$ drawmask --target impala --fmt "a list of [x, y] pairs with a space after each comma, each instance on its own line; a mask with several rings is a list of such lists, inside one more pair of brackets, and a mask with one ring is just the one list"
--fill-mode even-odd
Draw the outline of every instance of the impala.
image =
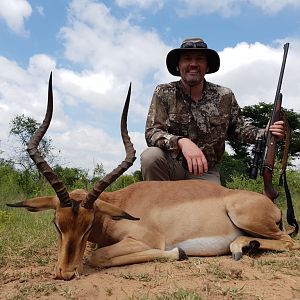
[[196, 180], [161, 182], [157, 181], [136, 183], [115, 192], [103, 192], [107, 187], [132, 165], [135, 159], [135, 152], [127, 131], [127, 117], [131, 88], [129, 88], [121, 120], [121, 133], [126, 152], [126, 158], [119, 166], [100, 180], [90, 192], [83, 190], [75, 190], [69, 193], [64, 185], [38, 151], [38, 145], [48, 128], [52, 117], [53, 106], [52, 73], [49, 82], [47, 111], [43, 122], [28, 144], [28, 153], [41, 173], [45, 176], [56, 192], [56, 196], [39, 197], [8, 205], [14, 207], [22, 207], [33, 212], [54, 208], [55, 214], [53, 221], [59, 234], [58, 260], [55, 268], [56, 278], [70, 280], [81, 271], [84, 252], [88, 241], [99, 245], [88, 258], [89, 264], [96, 267], [107, 267], [146, 262], [159, 258], [167, 258], [176, 260], [185, 259], [189, 256], [211, 256], [231, 253], [235, 260], [241, 259], [244, 248], [250, 247], [273, 250], [285, 250], [300, 249], [300, 245], [293, 241], [289, 235], [281, 228], [282, 222], [281, 212], [271, 200], [262, 194], [240, 190], [232, 190], [206, 181]]

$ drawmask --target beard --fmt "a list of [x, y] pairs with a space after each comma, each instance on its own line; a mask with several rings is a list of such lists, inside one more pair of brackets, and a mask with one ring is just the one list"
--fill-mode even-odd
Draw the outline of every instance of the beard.
[[191, 87], [195, 86], [201, 83], [201, 79], [199, 82], [199, 80], [191, 79], [190, 80], [186, 80], [186, 83]]
[[198, 85], [202, 83], [204, 79], [204, 77], [195, 77], [187, 76], [184, 78], [181, 79], [189, 86], [192, 87]]

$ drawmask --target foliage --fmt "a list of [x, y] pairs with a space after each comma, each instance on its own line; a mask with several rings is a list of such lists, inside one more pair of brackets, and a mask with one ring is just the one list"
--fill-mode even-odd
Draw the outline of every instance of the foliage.
[[[16, 138], [19, 143], [19, 147], [15, 146], [13, 147], [14, 153], [10, 159], [14, 162], [13, 163], [23, 170], [35, 170], [35, 164], [31, 160], [25, 150], [27, 143], [36, 130], [39, 128], [40, 124], [34, 119], [30, 117], [26, 117], [23, 115], [17, 115], [10, 123], [10, 134]], [[43, 158], [47, 158], [48, 162], [52, 163], [56, 159], [52, 153], [53, 147], [51, 138], [44, 137], [40, 142], [38, 148]]]
[[246, 174], [248, 169], [247, 162], [244, 162], [246, 161], [240, 159], [234, 155], [230, 155], [226, 152], [225, 151], [220, 167], [220, 171], [221, 183], [223, 186], [227, 186], [227, 183], [231, 181], [233, 176], [234, 177], [239, 176]]
[[140, 181], [139, 178], [132, 175], [122, 175], [105, 190], [108, 191], [113, 191], [121, 189], [133, 183]]
[[10, 123], [10, 134], [17, 136], [21, 144], [25, 146], [26, 144], [34, 133], [38, 128], [40, 125], [37, 121], [32, 118], [28, 117], [26, 117], [23, 115], [17, 115]]
[[[242, 110], [244, 116], [250, 120], [253, 124], [254, 125], [260, 128], [264, 128], [267, 124], [268, 122], [271, 117], [271, 113], [273, 109], [273, 104], [270, 103], [260, 102], [257, 104], [249, 106], [245, 106]], [[282, 106], [282, 112], [286, 117], [292, 130], [294, 130], [300, 127], [300, 114], [293, 111], [295, 110], [291, 109], [286, 109]]]
[[[0, 208], [6, 203], [21, 199], [35, 197], [43, 195], [51, 195], [56, 194], [48, 182], [36, 172], [27, 170], [22, 171], [14, 168], [13, 164], [5, 161], [0, 161]], [[100, 178], [93, 179], [89, 179], [87, 170], [76, 168], [71, 168], [56, 166], [53, 169], [65, 185], [69, 191], [79, 188], [83, 188], [89, 190], [93, 187], [95, 183]], [[108, 191], [113, 191], [124, 187], [128, 185], [141, 180], [141, 174], [139, 170], [130, 175], [121, 175], [112, 185], [107, 188]]]
[[[249, 150], [254, 146], [247, 143], [243, 143], [234, 140], [229, 142], [229, 144], [233, 149], [235, 154], [231, 155], [225, 154], [222, 161], [220, 169], [222, 185], [226, 186], [228, 182], [231, 182], [233, 177], [244, 175], [244, 176], [248, 175], [251, 162], [253, 158], [253, 154]], [[273, 104], [268, 104], [261, 102], [258, 104], [249, 106], [245, 106], [242, 110], [243, 116], [258, 128], [264, 128], [268, 122], [273, 108]], [[286, 109], [282, 108], [283, 113], [287, 117], [291, 132], [291, 139], [289, 147], [290, 163], [291, 163], [293, 159], [299, 157], [300, 153], [300, 115], [291, 109]], [[279, 161], [282, 157], [285, 145], [283, 141], [278, 143], [277, 161]]]
[[[260, 128], [265, 128], [268, 123], [271, 116], [271, 113], [273, 109], [273, 104], [269, 104], [262, 102], [257, 103], [259, 104], [249, 106], [245, 106], [242, 110], [243, 115], [252, 122], [252, 124]], [[299, 130], [300, 126], [300, 114], [295, 112], [291, 109], [282, 108], [282, 115], [284, 115], [288, 121], [289, 126], [291, 131], [291, 140], [289, 150], [290, 156], [294, 157], [298, 157], [300, 154], [300, 134]], [[284, 143], [279, 143], [279, 156], [281, 158], [284, 146]], [[238, 145], [232, 145], [233, 149], [238, 151]]]
[[74, 168], [64, 167], [57, 165], [52, 170], [58, 175], [62, 182], [66, 185], [67, 189], [83, 188], [87, 189], [88, 179], [88, 172], [85, 170], [78, 168]]
[[105, 175], [106, 174], [102, 163], [97, 163], [94, 169], [93, 174], [93, 178], [97, 180], [102, 179]]
[[25, 170], [23, 171], [15, 169], [12, 163], [6, 161], [1, 163], [0, 164], [0, 209], [3, 202], [7, 203], [13, 200], [34, 197], [47, 194], [53, 194], [52, 188], [50, 186], [45, 180], [44, 178], [40, 178], [39, 174], [34, 171]]
[[137, 170], [132, 174], [135, 180], [135, 182], [139, 181], [143, 181], [142, 172], [139, 170]]
[[8, 162], [2, 161], [0, 164], [0, 208], [1, 206], [1, 201], [16, 199], [21, 193], [22, 195], [22, 190], [18, 184], [18, 174], [16, 170], [14, 169], [13, 165]]

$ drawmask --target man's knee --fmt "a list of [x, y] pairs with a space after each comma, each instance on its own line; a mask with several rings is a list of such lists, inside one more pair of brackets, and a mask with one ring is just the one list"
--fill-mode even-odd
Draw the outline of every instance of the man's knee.
[[148, 148], [142, 152], [141, 157], [141, 170], [142, 172], [143, 180], [170, 180], [170, 174], [168, 159], [169, 159], [167, 154], [161, 149], [157, 147], [150, 147]]
[[143, 168], [147, 168], [152, 166], [158, 162], [161, 162], [164, 158], [165, 160], [165, 154], [163, 150], [157, 147], [150, 147], [146, 149], [141, 153], [141, 159], [140, 157], [142, 169]]

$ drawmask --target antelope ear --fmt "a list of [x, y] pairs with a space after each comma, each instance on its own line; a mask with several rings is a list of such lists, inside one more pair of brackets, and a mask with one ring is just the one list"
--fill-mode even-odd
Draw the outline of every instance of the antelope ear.
[[140, 218], [137, 218], [132, 216], [126, 212], [116, 206], [113, 205], [101, 200], [97, 200], [94, 204], [101, 213], [111, 216], [113, 220], [127, 219], [130, 220], [140, 220]]
[[29, 199], [16, 203], [10, 204], [5, 204], [10, 207], [25, 208], [29, 211], [34, 212], [41, 211], [49, 209], [55, 209], [59, 205], [59, 201], [57, 197], [53, 196], [46, 196], [42, 197], [38, 197]]

